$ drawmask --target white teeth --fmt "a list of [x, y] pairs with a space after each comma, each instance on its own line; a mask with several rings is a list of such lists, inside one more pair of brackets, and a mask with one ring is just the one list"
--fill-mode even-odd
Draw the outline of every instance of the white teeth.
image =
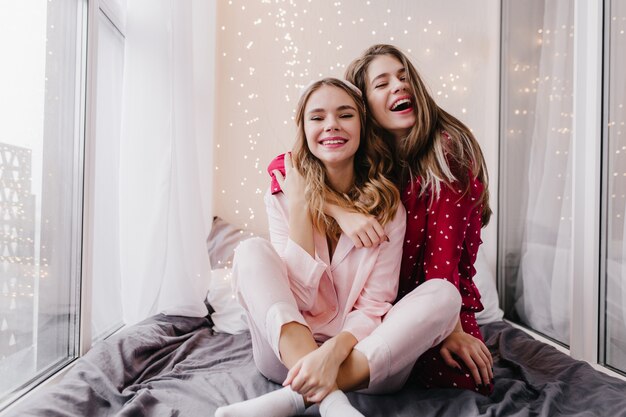
[[406, 98], [404, 99], [399, 100], [393, 104], [391, 110], [393, 110], [397, 108], [399, 106], [406, 103], [409, 104], [411, 103], [411, 100]]
[[342, 144], [346, 142], [345, 140], [326, 140], [321, 142], [323, 143], [321, 144], [325, 145], [338, 144]]

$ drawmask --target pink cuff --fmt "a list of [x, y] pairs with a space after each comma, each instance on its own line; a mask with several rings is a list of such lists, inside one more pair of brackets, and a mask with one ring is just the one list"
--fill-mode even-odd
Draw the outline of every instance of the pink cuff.
[[317, 256], [313, 257], [300, 246], [289, 238], [283, 254], [283, 258], [287, 266], [289, 277], [296, 280], [302, 285], [309, 287], [313, 287], [317, 288], [322, 275], [328, 266]]
[[278, 170], [284, 177], [286, 174], [284, 163], [284, 155], [286, 154], [281, 154], [272, 160], [268, 166], [267, 170], [271, 178], [271, 185], [270, 189], [272, 194], [275, 194], [283, 191], [277, 181], [273, 172], [274, 170]]
[[378, 385], [383, 381], [387, 380], [390, 374], [391, 366], [391, 353], [386, 341], [377, 335], [370, 335], [358, 343], [354, 348], [365, 355], [368, 361], [370, 372], [370, 378], [369, 387], [373, 387]]
[[279, 343], [282, 326], [291, 322], [296, 322], [311, 329], [297, 307], [287, 302], [278, 302], [270, 307], [267, 312], [265, 325], [269, 343], [277, 358], [281, 359], [279, 348]]

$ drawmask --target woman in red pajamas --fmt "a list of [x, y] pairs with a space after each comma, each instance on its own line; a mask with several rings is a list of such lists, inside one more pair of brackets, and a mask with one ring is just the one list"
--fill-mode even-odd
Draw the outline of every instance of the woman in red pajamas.
[[[460, 121], [440, 108], [433, 100], [414, 67], [401, 51], [390, 45], [374, 45], [351, 63], [345, 77], [365, 93], [369, 127], [384, 139], [395, 152], [398, 170], [397, 179], [407, 213], [407, 226], [404, 244], [397, 302], [429, 279], [444, 279], [454, 284], [461, 294], [462, 304], [455, 330], [439, 344], [422, 354], [413, 365], [411, 381], [425, 387], [462, 388], [489, 395], [493, 388], [493, 363], [491, 355], [484, 343], [475, 318], [475, 313], [483, 309], [478, 291], [472, 280], [475, 270], [473, 266], [481, 240], [479, 230], [489, 222], [490, 215], [487, 172], [480, 147], [469, 129]], [[383, 229], [373, 217], [347, 211], [334, 206], [325, 206], [325, 212], [336, 220], [343, 232], [351, 238], [357, 248], [376, 246], [386, 238]], [[368, 374], [368, 369], [360, 370], [364, 363], [354, 360], [351, 367]], [[385, 317], [383, 324], [392, 325], [393, 317]], [[404, 329], [408, 337], [421, 337], [410, 333], [410, 329]], [[438, 306], [432, 305], [432, 314], [437, 314]]]
[[[432, 279], [446, 279], [457, 287], [462, 297], [462, 305], [455, 331], [440, 344], [423, 354], [414, 365], [412, 379], [425, 387], [455, 387], [473, 390], [488, 395], [493, 389], [492, 358], [482, 339], [474, 314], [483, 309], [479, 293], [472, 280], [475, 270], [473, 266], [481, 240], [479, 230], [489, 222], [490, 215], [487, 172], [481, 150], [471, 131], [460, 121], [440, 108], [434, 101], [413, 65], [401, 51], [390, 45], [374, 45], [351, 63], [345, 77], [365, 93], [372, 128], [390, 143], [398, 159], [399, 177], [403, 202], [407, 211], [407, 227], [404, 244], [398, 300], [426, 281]], [[384, 237], [378, 232], [382, 229], [373, 219], [333, 209], [334, 216], [345, 232], [364, 246], [377, 245]]]

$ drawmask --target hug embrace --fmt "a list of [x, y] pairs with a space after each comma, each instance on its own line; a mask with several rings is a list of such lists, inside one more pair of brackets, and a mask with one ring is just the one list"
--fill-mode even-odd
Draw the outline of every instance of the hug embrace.
[[487, 170], [480, 147], [467, 126], [437, 106], [410, 60], [392, 45], [373, 45], [349, 65], [344, 80], [325, 78], [310, 84], [302, 93], [296, 112], [297, 136], [293, 151], [275, 159], [268, 168], [273, 180], [265, 199], [269, 220], [271, 243], [258, 237], [244, 242], [236, 249], [233, 272], [237, 296], [248, 315], [255, 362], [261, 374], [284, 387], [255, 399], [218, 408], [215, 416], [289, 416], [302, 414], [307, 407], [318, 402], [322, 416], [361, 416], [343, 393], [350, 391], [375, 394], [396, 392], [408, 383], [418, 388], [443, 387], [467, 389], [489, 395], [493, 387], [492, 357], [480, 333], [474, 314], [482, 309], [479, 293], [472, 280], [481, 231], [490, 218]]

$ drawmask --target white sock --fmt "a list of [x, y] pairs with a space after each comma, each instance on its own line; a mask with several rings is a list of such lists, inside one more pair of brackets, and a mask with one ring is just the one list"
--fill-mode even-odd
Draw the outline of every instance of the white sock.
[[222, 407], [216, 410], [215, 417], [265, 417], [269, 416], [282, 417], [288, 417], [304, 413], [305, 409], [304, 400], [301, 395], [295, 392], [289, 387], [285, 387], [256, 398]]
[[336, 390], [325, 397], [320, 404], [319, 410], [322, 417], [365, 417], [358, 410], [351, 405], [346, 395], [340, 390]]

